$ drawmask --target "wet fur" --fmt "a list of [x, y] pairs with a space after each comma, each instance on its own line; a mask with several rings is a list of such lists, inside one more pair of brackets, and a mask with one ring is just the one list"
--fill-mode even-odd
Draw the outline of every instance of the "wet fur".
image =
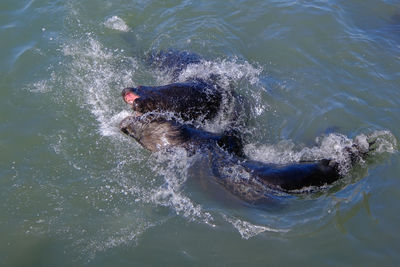
[[[243, 139], [242, 135], [244, 122], [244, 112], [242, 107], [244, 100], [231, 89], [224, 89], [218, 86], [217, 77], [212, 76], [207, 81], [199, 79], [190, 79], [185, 82], [175, 83], [159, 86], [142, 86], [126, 88], [122, 91], [122, 97], [131, 92], [138, 96], [131, 105], [133, 110], [142, 114], [154, 112], [163, 113], [168, 112], [188, 123], [202, 126], [198, 123], [212, 120], [220, 114], [228, 121], [226, 128], [219, 139], [219, 145], [228, 151], [240, 157], [245, 157], [243, 150]], [[162, 70], [167, 70], [173, 74], [173, 80], [176, 80], [178, 74], [191, 64], [200, 64], [201, 58], [196, 54], [184, 51], [168, 50], [150, 54], [147, 59], [148, 64], [155, 68]], [[159, 147], [161, 141], [153, 136], [146, 143], [148, 147]]]
[[[134, 138], [144, 147], [153, 152], [178, 146], [182, 147], [190, 151], [199, 150], [208, 155], [212, 172], [215, 176], [218, 183], [236, 196], [250, 203], [257, 203], [281, 192], [289, 193], [307, 187], [314, 186], [318, 187], [326, 184], [330, 184], [341, 178], [337, 162], [329, 159], [324, 159], [312, 162], [299, 162], [285, 165], [271, 164], [248, 160], [236, 156], [228, 149], [222, 149], [223, 146], [235, 146], [235, 139], [225, 139], [221, 136], [194, 128], [163, 117], [150, 115], [151, 116], [129, 117], [123, 120], [120, 125], [121, 131]], [[356, 163], [367, 154], [355, 146], [344, 148], [344, 153], [348, 153], [352, 163]]]
[[129, 92], [133, 92], [140, 97], [135, 100], [132, 106], [133, 110], [141, 113], [154, 112], [171, 112], [179, 116], [185, 121], [202, 120], [209, 120], [214, 118], [220, 109], [222, 101], [222, 90], [215, 85], [211, 85], [205, 82], [199, 80], [182, 83], [176, 83], [160, 86], [140, 86], [136, 88], [125, 88], [122, 92], [122, 97]]
[[[140, 86], [136, 88], [127, 88], [122, 91], [122, 96], [131, 91], [139, 96], [132, 105], [132, 109], [145, 115], [137, 117], [127, 117], [120, 124], [121, 131], [134, 138], [145, 148], [153, 152], [179, 146], [193, 152], [199, 150], [204, 154], [208, 155], [211, 169], [218, 183], [234, 195], [250, 203], [256, 203], [283, 192], [292, 192], [306, 187], [330, 184], [341, 178], [338, 167], [338, 163], [329, 159], [325, 159], [313, 162], [301, 162], [284, 165], [268, 164], [255, 161], [245, 160], [244, 157], [240, 125], [232, 123], [222, 135], [215, 134], [197, 129], [189, 124], [182, 124], [172, 119], [168, 119], [161, 115], [155, 115], [150, 112], [171, 112], [180, 117], [185, 121], [201, 120], [200, 121], [213, 119], [221, 109], [221, 105], [224, 95], [231, 99], [238, 99], [233, 92], [224, 91], [211, 81], [195, 80], [190, 80], [184, 83], [176, 83], [160, 86]], [[197, 55], [186, 52], [167, 51], [151, 55], [149, 59], [152, 65], [162, 70], [170, 70], [175, 81], [180, 72], [190, 64], [198, 64], [201, 60]], [[349, 147], [344, 149], [344, 153], [348, 153], [353, 164], [365, 155], [356, 147]], [[232, 121], [238, 121], [239, 112], [233, 112]]]
[[153, 152], [176, 146], [182, 146], [186, 148], [195, 150], [199, 147], [213, 146], [217, 146], [230, 153], [240, 156], [243, 151], [241, 140], [237, 139], [236, 136], [226, 135], [220, 135], [200, 130], [188, 125], [179, 123], [172, 119], [168, 119], [160, 115], [148, 114], [136, 117], [131, 116], [124, 119], [120, 124], [120, 128], [122, 132], [132, 137], [137, 141], [145, 148]]

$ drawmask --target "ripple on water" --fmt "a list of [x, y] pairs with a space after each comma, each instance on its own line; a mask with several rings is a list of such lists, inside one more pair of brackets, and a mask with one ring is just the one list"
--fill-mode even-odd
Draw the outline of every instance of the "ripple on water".
[[[68, 132], [61, 132], [52, 140], [55, 153], [67, 161], [75, 169], [71, 173], [80, 177], [85, 175], [83, 186], [85, 190], [69, 198], [59, 192], [54, 194], [60, 213], [46, 219], [35, 221], [40, 225], [53, 221], [49, 228], [75, 239], [74, 245], [79, 249], [85, 248], [84, 254], [92, 254], [125, 244], [135, 243], [142, 234], [152, 227], [162, 224], [171, 216], [180, 216], [189, 221], [199, 222], [212, 226], [228, 223], [245, 239], [265, 233], [277, 233], [286, 234], [297, 227], [319, 222], [327, 222], [339, 201], [334, 190], [325, 195], [318, 194], [305, 197], [296, 197], [287, 201], [290, 205], [284, 206], [281, 211], [272, 211], [266, 215], [259, 209], [247, 206], [238, 208], [239, 212], [232, 212], [222, 205], [206, 204], [192, 197], [185, 187], [188, 177], [188, 169], [193, 159], [187, 155], [185, 151], [177, 149], [171, 154], [158, 153], [150, 155], [132, 140], [120, 134], [117, 126], [120, 120], [129, 114], [128, 107], [124, 106], [120, 97], [120, 92], [122, 88], [152, 81], [160, 83], [173, 80], [169, 73], [142, 70], [146, 68], [138, 58], [132, 56], [120, 49], [115, 50], [107, 47], [90, 31], [68, 37], [60, 52], [66, 60], [58, 69], [61, 75], [54, 71], [50, 79], [34, 83], [31, 91], [39, 93], [51, 93], [57, 101], [72, 101], [81, 112], [91, 114], [98, 135], [90, 136], [99, 139], [94, 143], [89, 143], [99, 150], [90, 150], [94, 155], [93, 166], [97, 166], [102, 172], [87, 167], [88, 162], [81, 155], [78, 159]], [[220, 58], [211, 60], [204, 60], [201, 64], [191, 65], [178, 77], [181, 82], [191, 77], [207, 78], [214, 74], [219, 75], [220, 86], [245, 85], [238, 90], [248, 98], [252, 108], [249, 116], [261, 116], [267, 108], [260, 92], [265, 90], [263, 83], [265, 72], [263, 68], [244, 60]], [[316, 139], [317, 145], [311, 148], [299, 147], [289, 140], [273, 145], [251, 143], [246, 146], [246, 153], [250, 158], [266, 162], [283, 163], [298, 161], [305, 158], [314, 159], [333, 156], [340, 160], [343, 155], [338, 152], [345, 146], [355, 141], [337, 133]], [[396, 151], [396, 140], [390, 132], [373, 132], [374, 137], [381, 138], [377, 149], [379, 153]], [[127, 23], [116, 15], [105, 20], [103, 27], [124, 32], [130, 30]], [[82, 139], [88, 132], [84, 125], [77, 125], [82, 129], [75, 132]], [[18, 48], [18, 58], [35, 44]], [[72, 213], [77, 218], [75, 222], [62, 223], [62, 219], [69, 217]], [[221, 124], [207, 125], [209, 130], [219, 131]], [[352, 193], [346, 192], [343, 198], [350, 202], [357, 197], [351, 198]], [[79, 215], [89, 213], [93, 219], [88, 221]], [[285, 5], [292, 6], [296, 3], [285, 1]], [[81, 214], [74, 211], [75, 207], [81, 208]], [[255, 128], [264, 126], [256, 123]], [[74, 206], [74, 201], [80, 202]], [[360, 196], [357, 190], [355, 195]]]

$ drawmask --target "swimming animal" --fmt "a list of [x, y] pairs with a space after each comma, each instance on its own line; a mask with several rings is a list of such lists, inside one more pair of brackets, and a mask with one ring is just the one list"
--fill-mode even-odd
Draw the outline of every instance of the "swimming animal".
[[[174, 147], [182, 147], [191, 153], [200, 152], [208, 157], [212, 171], [217, 182], [234, 195], [250, 203], [257, 203], [270, 198], [280, 192], [290, 193], [308, 187], [317, 187], [332, 183], [343, 177], [341, 173], [339, 163], [332, 159], [324, 159], [306, 162], [299, 162], [287, 164], [270, 164], [244, 159], [231, 152], [239, 145], [235, 138], [226, 137], [198, 129], [186, 124], [181, 123], [159, 114], [145, 114], [140, 116], [130, 116], [121, 121], [120, 128], [122, 132], [132, 137], [145, 148], [153, 152], [170, 149]], [[372, 151], [370, 144], [355, 144], [344, 148], [342, 152], [352, 165], [364, 158]]]
[[200, 80], [191, 81], [180, 83], [176, 83], [160, 86], [139, 86], [135, 88], [125, 88], [122, 92], [122, 96], [125, 102], [132, 106], [133, 110], [140, 113], [145, 113], [154, 111], [163, 112], [171, 112], [179, 116], [186, 121], [192, 121], [197, 119], [204, 120], [209, 120], [215, 117], [220, 109], [222, 101], [222, 91], [216, 86]]
[[[229, 147], [229, 151], [239, 156], [244, 157], [243, 149], [242, 131], [244, 115], [243, 106], [244, 99], [236, 93], [230, 88], [222, 88], [217, 81], [218, 79], [215, 75], [207, 79], [201, 79], [193, 77], [183, 82], [174, 82], [170, 84], [158, 86], [145, 86], [131, 87], [123, 89], [121, 93], [124, 101], [131, 106], [133, 111], [139, 115], [154, 112], [171, 114], [189, 124], [199, 127], [205, 122], [214, 120], [218, 115], [222, 115], [226, 124], [220, 139], [230, 143], [230, 140], [236, 139], [233, 147], [225, 145], [224, 141], [220, 141], [222, 147]], [[168, 50], [156, 53], [152, 53], [148, 56], [147, 61], [151, 66], [162, 70], [168, 69], [173, 75], [173, 81], [176, 81], [177, 76], [190, 64], [201, 64], [201, 57], [196, 54], [184, 51]]]

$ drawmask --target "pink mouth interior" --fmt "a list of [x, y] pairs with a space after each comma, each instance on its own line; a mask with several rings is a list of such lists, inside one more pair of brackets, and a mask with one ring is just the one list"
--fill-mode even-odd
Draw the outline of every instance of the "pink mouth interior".
[[124, 97], [125, 102], [129, 104], [133, 104], [133, 103], [135, 100], [136, 99], [140, 97], [132, 92], [127, 92]]

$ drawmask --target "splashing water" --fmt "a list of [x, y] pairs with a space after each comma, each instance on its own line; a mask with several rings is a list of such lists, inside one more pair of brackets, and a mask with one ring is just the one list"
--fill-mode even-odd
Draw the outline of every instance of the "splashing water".
[[[259, 215], [246, 217], [229, 214], [223, 206], [206, 205], [196, 202], [184, 188], [188, 178], [188, 170], [197, 156], [188, 156], [185, 150], [179, 148], [167, 153], [146, 154], [132, 139], [128, 139], [120, 134], [118, 127], [119, 122], [131, 113], [123, 103], [119, 94], [122, 88], [135, 86], [138, 82], [146, 83], [142, 69], [146, 68], [141, 62], [121, 49], [110, 49], [106, 47], [89, 32], [61, 46], [61, 53], [70, 61], [63, 66], [69, 75], [59, 78], [54, 71], [49, 80], [35, 83], [31, 92], [46, 93], [59, 84], [64, 85], [68, 90], [56, 93], [57, 100], [62, 101], [73, 97], [82, 110], [92, 114], [95, 119], [100, 137], [109, 139], [114, 147], [111, 151], [109, 158], [115, 166], [106, 174], [100, 176], [107, 184], [101, 189], [112, 199], [121, 199], [135, 204], [131, 213], [124, 221], [115, 224], [114, 231], [99, 231], [94, 236], [87, 234], [74, 242], [77, 247], [86, 247], [86, 253], [93, 255], [110, 248], [133, 242], [148, 229], [166, 221], [169, 216], [164, 214], [147, 216], [141, 213], [141, 209], [163, 207], [173, 210], [174, 214], [181, 216], [190, 221], [200, 222], [214, 227], [225, 222], [231, 224], [245, 240], [263, 233], [286, 233], [299, 225], [306, 225], [311, 220], [322, 220], [334, 205], [330, 198], [319, 200], [322, 207], [318, 209], [310, 205], [295, 211], [288, 211], [284, 214], [270, 214], [271, 218], [266, 218]], [[292, 141], [283, 141], [275, 145], [267, 145], [254, 143], [246, 145], [245, 152], [251, 159], [269, 163], [283, 164], [303, 160], [314, 160], [324, 158], [333, 158], [341, 164], [344, 174], [349, 171], [349, 163], [343, 152], [343, 147], [355, 144], [365, 146], [368, 139], [377, 139], [375, 153], [393, 152], [397, 150], [396, 138], [388, 131], [376, 131], [369, 135], [360, 135], [352, 140], [343, 135], [335, 134], [317, 138], [315, 147], [298, 149]], [[193, 77], [207, 80], [217, 76], [217, 83], [224, 88], [234, 88], [251, 99], [254, 116], [260, 116], [267, 108], [261, 97], [260, 92], [265, 90], [260, 81], [264, 68], [236, 59], [218, 59], [214, 60], [203, 60], [198, 64], [189, 65], [177, 78], [182, 82]], [[103, 22], [106, 28], [126, 32], [131, 30], [121, 18], [114, 16]], [[172, 81], [171, 73], [152, 71], [153, 79], [159, 84], [164, 84]], [[225, 127], [226, 119], [222, 117], [203, 127], [208, 130], [218, 132]], [[62, 154], [68, 141], [61, 132], [58, 141], [54, 146], [58, 154]], [[71, 163], [77, 171], [85, 168], [72, 159]], [[109, 202], [111, 213], [118, 209]], [[311, 219], [304, 220], [304, 214], [309, 214]], [[107, 188], [108, 183], [113, 184]]]
[[181, 81], [185, 81], [190, 78], [194, 77], [202, 79], [207, 80], [214, 76], [218, 77], [218, 81], [222, 87], [228, 88], [232, 82], [237, 82], [243, 79], [247, 80], [251, 85], [255, 85], [259, 83], [259, 76], [262, 72], [262, 67], [254, 68], [250, 63], [246, 62], [240, 62], [236, 59], [232, 60], [221, 59], [214, 61], [208, 61], [204, 60], [199, 64], [191, 64], [179, 75], [178, 80]]
[[[99, 124], [99, 130], [102, 136], [114, 138], [120, 142], [128, 142], [124, 139], [121, 139], [117, 125], [121, 119], [130, 113], [126, 110], [120, 110], [121, 102], [119, 98], [119, 89], [134, 85], [135, 72], [139, 69], [139, 63], [133, 58], [125, 56], [121, 51], [112, 51], [104, 47], [92, 37], [83, 43], [79, 42], [74, 45], [66, 45], [63, 50], [64, 55], [71, 57], [71, 76], [67, 78], [69, 88], [81, 88], [74, 92], [83, 98], [83, 106], [88, 105], [90, 111], [95, 117]], [[151, 171], [164, 180], [161, 185], [138, 185], [136, 200], [168, 207], [174, 210], [176, 214], [180, 215], [191, 221], [200, 221], [214, 227], [216, 222], [215, 215], [200, 204], [195, 204], [182, 188], [186, 181], [188, 167], [193, 163], [184, 150], [177, 149], [172, 153], [165, 154], [161, 153], [152, 155], [148, 161]], [[350, 168], [349, 163], [343, 152], [343, 148], [354, 144], [365, 145], [366, 136], [361, 135], [352, 140], [343, 135], [337, 134], [333, 134], [316, 139], [317, 146], [296, 151], [294, 143], [285, 140], [276, 145], [247, 144], [245, 148], [246, 154], [252, 159], [265, 162], [282, 164], [304, 160], [313, 160], [325, 158], [335, 158], [343, 167], [343, 172], [347, 172]], [[239, 63], [235, 60], [231, 61], [225, 60], [203, 61], [199, 64], [191, 64], [180, 74], [178, 81], [184, 81], [192, 77], [207, 79], [216, 74], [220, 85], [228, 89], [232, 83], [237, 84], [243, 80], [248, 83], [249, 88], [256, 86], [260, 91], [259, 78], [263, 69], [254, 67], [247, 62]], [[287, 228], [279, 229], [265, 225], [259, 225], [231, 216], [225, 216], [222, 209], [217, 212], [222, 214], [225, 221], [233, 225], [245, 240], [264, 232], [288, 232], [292, 223], [288, 224]], [[395, 151], [394, 137], [387, 131], [377, 131], [368, 137], [378, 139], [378, 153]], [[103, 249], [123, 243], [134, 238], [146, 229], [157, 222], [145, 221], [139, 231], [122, 238], [116, 238], [103, 242], [97, 249]], [[156, 80], [161, 83], [172, 79], [168, 73], [154, 72]], [[207, 125], [208, 129], [218, 130], [221, 124], [213, 121], [214, 125]], [[260, 98], [255, 92], [251, 97]], [[136, 146], [138, 150], [142, 149]]]
[[67, 86], [70, 88], [80, 89], [79, 94], [82, 94], [84, 103], [82, 104], [91, 106], [90, 110], [100, 123], [100, 131], [104, 137], [118, 133], [116, 125], [123, 117], [127, 115], [127, 111], [123, 111], [119, 114], [113, 114], [115, 111], [114, 107], [117, 101], [121, 89], [134, 83], [132, 79], [137, 68], [136, 60], [130, 57], [126, 57], [119, 51], [111, 51], [102, 47], [101, 43], [90, 37], [84, 44], [78, 42], [73, 45], [65, 45], [63, 49], [64, 56], [72, 57], [72, 62], [70, 68], [71, 72], [71, 76], [67, 78]]
[[[171, 154], [166, 155], [162, 153], [154, 154], [148, 159], [141, 157], [129, 157], [124, 160], [122, 155], [132, 153], [126, 151], [133, 148], [122, 147], [127, 140], [119, 133], [118, 124], [124, 117], [130, 114], [126, 107], [122, 111], [120, 106], [124, 107], [120, 98], [120, 90], [125, 87], [134, 86], [134, 81], [141, 80], [134, 78], [141, 75], [137, 73], [140, 65], [135, 58], [124, 55], [123, 51], [117, 51], [106, 48], [88, 33], [88, 39], [80, 40], [64, 45], [62, 51], [65, 56], [71, 59], [71, 63], [66, 66], [70, 73], [63, 82], [71, 91], [69, 96], [77, 97], [81, 107], [91, 112], [98, 122], [98, 129], [101, 136], [113, 139], [121, 155], [116, 155], [116, 160], [120, 161], [117, 168], [118, 186], [123, 188], [117, 191], [133, 196], [136, 203], [148, 203], [152, 205], [169, 207], [178, 215], [185, 217], [190, 221], [200, 221], [215, 228], [215, 219], [213, 214], [205, 209], [201, 204], [195, 204], [182, 188], [187, 178], [187, 169], [191, 164], [192, 158], [187, 156], [185, 151], [177, 149]], [[247, 62], [241, 63], [225, 60], [205, 61], [196, 66], [191, 66], [182, 73], [179, 79], [183, 81], [186, 77], [193, 76], [204, 78], [216, 73], [221, 77], [221, 85], [226, 86], [244, 79], [251, 85], [258, 84], [258, 76], [262, 70], [253, 67]], [[134, 228], [121, 228], [120, 234], [116, 233], [109, 237], [102, 235], [91, 239], [88, 249], [94, 253], [135, 240], [140, 235], [150, 227], [157, 225], [161, 221], [153, 221], [146, 218]], [[136, 182], [132, 184], [126, 176], [133, 171], [126, 171], [126, 167], [130, 164], [142, 164], [142, 161], [150, 167], [149, 171], [161, 178], [164, 182]], [[226, 220], [237, 228], [242, 229], [250, 227], [251, 223]], [[247, 238], [253, 235], [270, 229], [261, 225], [259, 229], [247, 233], [242, 237]], [[154, 72], [156, 80], [169, 80], [168, 74], [162, 74]], [[132, 142], [138, 154], [141, 148], [130, 138], [127, 142]], [[217, 123], [209, 127], [221, 126]], [[65, 91], [62, 97], [67, 97]]]
[[124, 32], [126, 32], [130, 31], [130, 29], [127, 25], [124, 20], [117, 16], [112, 16], [106, 20], [104, 24], [107, 28], [116, 30]]
[[302, 161], [312, 161], [324, 159], [332, 159], [339, 163], [339, 168], [342, 176], [346, 175], [352, 167], [351, 160], [346, 152], [345, 148], [355, 145], [360, 148], [361, 151], [368, 152], [369, 148], [369, 142], [374, 141], [372, 153], [394, 153], [397, 149], [397, 143], [396, 139], [390, 131], [375, 131], [368, 135], [361, 134], [352, 139], [340, 134], [333, 133], [323, 137], [317, 137], [316, 142], [317, 146], [309, 148], [308, 147], [304, 148], [299, 151], [295, 151], [295, 145], [293, 142], [286, 140], [274, 145], [269, 145], [249, 144], [245, 146], [245, 152], [251, 159], [267, 163], [284, 164]]
[[227, 216], [223, 215], [224, 219], [230, 223], [238, 230], [243, 239], [248, 239], [262, 233], [266, 232], [281, 233], [285, 233], [289, 232], [289, 230], [283, 229], [276, 229], [264, 226], [256, 225], [250, 223], [236, 218], [231, 218]]
[[160, 152], [154, 154], [155, 159], [150, 162], [154, 162], [152, 169], [164, 177], [166, 183], [161, 187], [156, 189], [153, 194], [152, 199], [157, 204], [168, 206], [173, 208], [177, 214], [181, 214], [190, 220], [194, 220], [198, 219], [208, 224], [212, 225], [213, 218], [211, 214], [203, 210], [200, 205], [197, 205], [192, 202], [189, 197], [185, 196], [182, 190], [182, 185], [186, 182], [188, 169], [191, 165], [194, 158], [187, 155], [187, 151], [182, 148], [177, 148], [167, 154]]

